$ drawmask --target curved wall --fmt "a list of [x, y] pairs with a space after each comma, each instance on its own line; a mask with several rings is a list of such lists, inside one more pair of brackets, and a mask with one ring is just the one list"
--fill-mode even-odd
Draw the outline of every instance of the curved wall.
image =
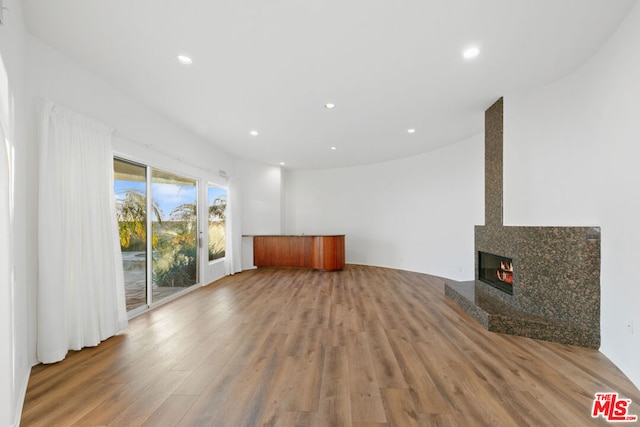
[[360, 167], [324, 170], [286, 171], [284, 175], [284, 232], [292, 234], [346, 234], [346, 262], [395, 268], [432, 274], [459, 280], [472, 280], [474, 273], [474, 226], [484, 222], [484, 162], [483, 135], [477, 135], [453, 145], [408, 158]]

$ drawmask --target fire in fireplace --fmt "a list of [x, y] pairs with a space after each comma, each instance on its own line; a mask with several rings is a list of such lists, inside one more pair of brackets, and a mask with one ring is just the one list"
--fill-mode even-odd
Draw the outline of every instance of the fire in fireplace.
[[480, 280], [498, 289], [511, 295], [513, 295], [513, 263], [512, 259], [480, 251], [478, 252], [479, 260], [479, 280]]

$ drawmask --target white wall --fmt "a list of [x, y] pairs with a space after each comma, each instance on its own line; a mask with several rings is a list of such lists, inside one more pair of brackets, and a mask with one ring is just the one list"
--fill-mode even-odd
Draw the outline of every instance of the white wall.
[[[616, 32], [584, 66], [565, 78], [547, 86], [505, 97], [505, 223], [511, 225], [598, 225], [602, 227], [601, 307], [602, 351], [640, 387], [640, 276], [637, 269], [640, 264], [640, 86], [640, 51], [637, 44], [640, 39], [640, 4], [636, 4]], [[634, 330], [627, 326], [632, 321]]]
[[[235, 177], [240, 188], [241, 214], [241, 231], [244, 236], [267, 234], [280, 234], [282, 230], [281, 226], [282, 202], [282, 175], [280, 167], [263, 164], [248, 160], [237, 160]], [[251, 237], [242, 237], [242, 269], [253, 268], [253, 246]]]
[[64, 56], [32, 36], [28, 36], [29, 56], [29, 96], [46, 98], [104, 123], [117, 129], [114, 140], [115, 150], [133, 157], [140, 157], [146, 161], [167, 169], [208, 180], [223, 185], [227, 182], [217, 173], [221, 169], [233, 174], [234, 163], [232, 158], [198, 137], [182, 128], [163, 116], [141, 105], [101, 79], [80, 67]]
[[438, 275], [459, 280], [472, 280], [474, 276], [474, 225], [484, 224], [484, 140], [481, 134], [453, 145], [409, 158], [366, 166], [326, 170], [289, 171], [285, 174], [286, 232], [296, 234], [346, 234], [346, 262], [351, 263], [383, 266]]
[[[33, 148], [26, 135], [25, 95], [26, 53], [26, 34], [21, 7], [19, 0], [5, 0], [4, 24], [0, 28], [0, 116], [4, 137], [0, 142], [0, 149], [8, 149], [9, 165], [14, 180], [10, 181], [13, 207], [10, 229], [13, 238], [9, 245], [10, 259], [5, 252], [0, 255], [6, 261], [0, 268], [0, 425], [17, 425], [30, 370], [28, 338], [28, 317], [27, 310], [28, 286], [33, 280], [31, 253], [34, 249], [25, 237], [27, 231], [33, 224], [29, 211], [30, 195], [28, 185], [31, 173]], [[11, 238], [3, 233], [0, 237], [5, 244]], [[6, 212], [7, 207], [4, 200], [0, 209]]]

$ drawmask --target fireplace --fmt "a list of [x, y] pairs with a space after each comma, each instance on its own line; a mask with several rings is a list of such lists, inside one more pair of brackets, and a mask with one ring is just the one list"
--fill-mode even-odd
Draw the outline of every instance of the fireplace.
[[478, 253], [478, 279], [510, 295], [513, 295], [513, 262], [511, 258], [504, 257], [480, 251]]
[[475, 227], [474, 238], [477, 259], [474, 282], [449, 282], [445, 284], [445, 294], [452, 299], [487, 330], [597, 349], [600, 347], [600, 227], [594, 226], [504, 226], [503, 213], [503, 100], [499, 99], [485, 113], [485, 225]]

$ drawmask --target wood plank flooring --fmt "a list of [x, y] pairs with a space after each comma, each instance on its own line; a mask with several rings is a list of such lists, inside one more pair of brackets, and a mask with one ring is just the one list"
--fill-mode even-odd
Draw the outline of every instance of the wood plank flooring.
[[96, 347], [70, 353], [62, 363], [33, 367], [22, 416], [22, 426], [440, 426], [567, 426], [608, 425], [604, 418], [590, 418], [595, 392], [615, 392], [633, 401], [629, 413], [640, 416], [640, 391], [599, 351], [488, 332], [444, 296], [442, 280], [433, 276], [381, 268], [350, 265], [342, 272], [320, 272], [303, 269], [258, 269], [228, 277], [131, 320], [128, 330]]

